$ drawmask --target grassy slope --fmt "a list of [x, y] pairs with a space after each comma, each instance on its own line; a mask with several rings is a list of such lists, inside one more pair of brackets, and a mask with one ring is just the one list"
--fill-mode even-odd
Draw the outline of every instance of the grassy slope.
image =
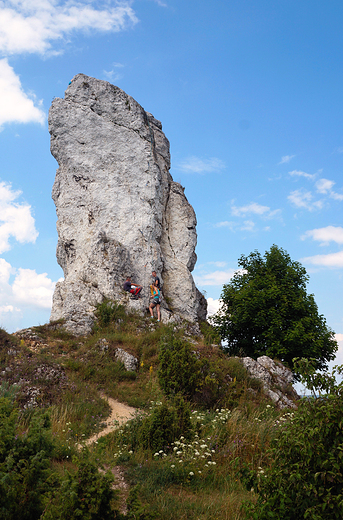
[[[121, 467], [131, 488], [139, 484], [139, 499], [142, 504], [141, 518], [176, 519], [245, 519], [241, 506], [245, 499], [254, 499], [256, 485], [251, 472], [252, 468], [262, 475], [263, 467], [268, 465], [266, 450], [277, 427], [275, 421], [281, 414], [264, 396], [258, 383], [248, 377], [241, 364], [235, 359], [228, 359], [220, 348], [211, 346], [215, 338], [210, 328], [204, 329], [205, 334], [202, 340], [188, 336], [186, 327], [177, 333], [180, 338], [187, 338], [198, 358], [207, 360], [210, 375], [191, 403], [193, 432], [187, 441], [182, 438], [156, 451], [144, 448], [136, 438], [142, 419], [138, 418], [120, 430], [103, 438], [91, 448], [91, 458], [99, 465], [104, 464], [108, 468]], [[149, 319], [134, 315], [126, 316], [119, 312], [111, 316], [112, 321], [106, 325], [107, 318], [88, 338], [76, 338], [57, 327], [47, 325], [34, 328], [34, 332], [41, 338], [41, 343], [9, 336], [2, 330], [0, 334], [0, 353], [2, 394], [10, 393], [13, 383], [21, 382], [16, 397], [22, 408], [33, 402], [50, 410], [53, 435], [70, 451], [70, 456], [61, 462], [52, 462], [57, 466], [73, 468], [71, 461], [72, 454], [77, 452], [76, 444], [101, 428], [109, 412], [108, 404], [98, 396], [101, 392], [148, 413], [165, 404], [166, 399], [160, 387], [157, 373], [159, 368], [158, 354], [162, 339], [171, 332], [167, 327]], [[117, 346], [138, 357], [139, 369], [137, 373], [128, 372], [114, 359]], [[98, 341], [105, 338], [109, 347], [102, 352]], [[29, 420], [29, 410], [22, 413], [22, 425]]]

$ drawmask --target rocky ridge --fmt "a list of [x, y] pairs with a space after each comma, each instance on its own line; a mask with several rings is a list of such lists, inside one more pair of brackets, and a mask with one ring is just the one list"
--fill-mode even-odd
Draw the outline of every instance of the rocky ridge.
[[[50, 320], [64, 319], [66, 330], [81, 335], [89, 333], [93, 324], [95, 306], [106, 298], [122, 301], [143, 313], [149, 303], [151, 271], [155, 269], [161, 280], [163, 297], [162, 304], [162, 321], [184, 318], [194, 323], [206, 317], [206, 300], [196, 287], [191, 273], [196, 261], [195, 247], [197, 241], [195, 213], [184, 194], [184, 188], [173, 180], [169, 172], [170, 166], [169, 142], [162, 131], [162, 124], [122, 90], [105, 81], [78, 74], [67, 88], [64, 99], [54, 98], [49, 114], [49, 129], [51, 136], [51, 152], [59, 164], [52, 192], [58, 219], [57, 226], [58, 234], [57, 259], [64, 272], [64, 281], [56, 283]], [[126, 275], [132, 275], [132, 281], [143, 285], [142, 300], [129, 301], [122, 288]]]

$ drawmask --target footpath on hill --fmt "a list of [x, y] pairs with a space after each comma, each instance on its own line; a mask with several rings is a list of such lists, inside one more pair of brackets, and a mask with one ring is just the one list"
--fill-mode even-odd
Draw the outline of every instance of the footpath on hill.
[[100, 438], [110, 433], [123, 424], [135, 416], [136, 408], [131, 407], [103, 394], [100, 394], [102, 399], [107, 400], [110, 407], [111, 411], [110, 415], [107, 420], [107, 425], [104, 429], [99, 432], [95, 434], [85, 441], [85, 445], [89, 446], [95, 442]]

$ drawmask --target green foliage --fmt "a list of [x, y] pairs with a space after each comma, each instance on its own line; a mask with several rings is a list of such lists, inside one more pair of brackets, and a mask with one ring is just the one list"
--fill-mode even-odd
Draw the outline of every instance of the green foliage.
[[19, 387], [15, 384], [11, 385], [6, 381], [3, 381], [0, 386], [0, 397], [10, 398], [10, 400], [13, 400], [18, 391]]
[[202, 333], [204, 337], [204, 341], [205, 345], [213, 345], [211, 344], [220, 345], [221, 343], [221, 338], [219, 333], [217, 329], [212, 325], [206, 321], [201, 321], [199, 324], [201, 332]]
[[228, 285], [224, 285], [221, 297], [222, 309], [212, 320], [223, 340], [227, 342], [227, 349], [230, 355], [243, 355], [255, 358], [264, 355], [279, 359], [293, 369], [293, 357], [316, 358], [316, 369], [325, 369], [327, 361], [334, 359], [337, 346], [333, 332], [326, 324], [325, 318], [319, 314], [313, 295], [306, 292], [306, 286], [308, 279], [305, 268], [298, 262], [292, 260], [286, 251], [274, 245], [263, 257], [256, 251], [247, 256], [241, 255], [238, 264], [242, 270], [236, 273]]
[[159, 358], [160, 366], [158, 374], [159, 382], [161, 387], [167, 396], [171, 396], [180, 393], [189, 398], [193, 396], [200, 385], [203, 378], [201, 370], [202, 364], [191, 350], [190, 346], [183, 340], [179, 338], [172, 332], [166, 337], [165, 337], [160, 349]]
[[98, 322], [98, 326], [101, 328], [107, 327], [110, 323], [115, 322], [119, 320], [123, 320], [126, 316], [125, 310], [123, 306], [114, 301], [108, 299], [104, 299], [102, 303], [97, 305], [95, 313]]
[[165, 448], [181, 435], [183, 435], [187, 438], [191, 437], [193, 433], [192, 424], [190, 418], [190, 411], [189, 406], [182, 397], [176, 396], [171, 404], [165, 403], [155, 407], [150, 415], [143, 420], [140, 436], [140, 443], [144, 449], [150, 449], [154, 451]]
[[123, 518], [114, 508], [117, 494], [112, 488], [113, 476], [109, 473], [101, 474], [95, 466], [87, 461], [74, 461], [78, 463], [78, 471], [73, 475], [67, 471], [62, 481], [61, 486], [47, 497], [47, 506], [40, 520], [55, 520], [59, 519], [68, 520], [111, 520]]
[[[273, 460], [272, 466], [258, 474], [258, 487], [259, 495], [256, 505], [250, 505], [250, 518], [258, 520], [282, 520], [286, 518], [290, 520], [340, 520], [343, 515], [343, 384], [336, 386], [330, 384], [329, 393], [318, 398], [303, 399], [292, 419], [282, 427], [269, 452]], [[314, 382], [313, 373], [306, 373], [306, 363], [301, 366], [303, 380], [310, 380]], [[319, 387], [323, 383], [319, 378]]]
[[39, 413], [33, 414], [29, 429], [25, 432], [18, 432], [18, 411], [8, 398], [0, 398], [0, 517], [4, 520], [10, 520], [18, 518], [25, 520], [34, 520], [39, 518], [42, 511], [42, 496], [48, 490], [49, 464], [49, 458], [54, 454], [54, 446], [49, 428], [50, 424], [47, 414]]

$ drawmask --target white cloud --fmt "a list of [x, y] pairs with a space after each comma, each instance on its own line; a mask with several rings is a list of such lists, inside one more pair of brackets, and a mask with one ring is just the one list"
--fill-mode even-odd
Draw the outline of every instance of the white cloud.
[[280, 210], [276, 210], [270, 211], [270, 207], [261, 205], [257, 203], [251, 203], [245, 206], [238, 207], [234, 205], [231, 206], [231, 211], [232, 215], [240, 217], [245, 217], [246, 215], [253, 214], [269, 218], [271, 218], [280, 212]]
[[343, 194], [335, 193], [332, 189], [335, 184], [335, 182], [324, 178], [320, 178], [316, 183], [317, 192], [320, 193], [328, 195], [332, 198], [336, 200], [342, 201], [343, 199]]
[[[48, 278], [46, 273], [41, 274], [37, 274], [35, 270], [18, 268], [18, 270], [14, 268], [7, 262], [0, 257], [0, 308], [2, 313], [18, 312], [21, 310], [16, 306], [28, 306], [36, 308], [45, 309], [51, 309], [52, 297], [55, 286], [55, 282]], [[9, 282], [12, 274], [14, 277], [13, 283]]]
[[214, 227], [218, 227], [219, 228], [223, 227], [227, 227], [232, 230], [235, 226], [235, 223], [233, 222], [225, 221], [221, 221], [223, 222], [219, 222], [215, 224], [214, 223]]
[[11, 236], [21, 243], [26, 243], [30, 242], [34, 243], [38, 235], [35, 225], [34, 219], [31, 214], [31, 206], [26, 203], [21, 203], [15, 202], [21, 193], [22, 192], [12, 190], [11, 185], [0, 181], [0, 253], [10, 250], [10, 245], [9, 240]]
[[52, 302], [52, 297], [55, 286], [55, 283], [47, 277], [47, 273], [37, 274], [35, 270], [19, 268], [17, 276], [16, 276], [12, 286], [12, 291], [15, 302], [27, 305], [31, 305], [42, 308], [51, 308]]
[[320, 245], [325, 245], [331, 242], [335, 242], [338, 244], [343, 244], [343, 227], [327, 226], [327, 227], [310, 230], [305, 233], [302, 237], [302, 239], [309, 237], [316, 241], [320, 241], [322, 244]]
[[69, 0], [9, 0], [0, 2], [0, 51], [6, 55], [26, 53], [34, 53], [45, 54], [52, 51], [52, 42], [59, 42], [66, 36], [77, 30], [81, 31], [93, 30], [118, 32], [138, 22], [137, 18], [128, 1], [120, 2], [114, 7], [109, 7], [109, 3], [104, 2], [104, 8], [92, 6], [92, 0], [86, 3]]
[[253, 221], [249, 220], [245, 221], [244, 222], [240, 229], [243, 231], [253, 231], [255, 228], [255, 223]]
[[0, 127], [5, 123], [11, 122], [24, 123], [33, 122], [43, 124], [45, 120], [45, 115], [43, 111], [35, 105], [34, 100], [29, 97], [23, 90], [19, 78], [15, 73], [12, 67], [8, 64], [7, 59], [0, 59]]
[[114, 70], [108, 71], [104, 70], [103, 73], [106, 79], [112, 82], [118, 81], [124, 77], [123, 74], [119, 73], [118, 72]]
[[221, 285], [228, 283], [232, 277], [237, 271], [233, 269], [230, 269], [226, 271], [220, 271], [218, 270], [210, 273], [206, 273], [194, 274], [194, 279], [196, 284], [200, 286], [204, 286]]
[[289, 172], [289, 174], [292, 176], [301, 176], [310, 179], [314, 179], [315, 177], [315, 175], [313, 174], [309, 174], [305, 172], [297, 170], [294, 170]]
[[339, 194], [335, 192], [331, 191], [330, 193], [330, 197], [336, 200], [343, 201], [343, 194]]
[[291, 159], [295, 157], [297, 155], [287, 155], [282, 157], [280, 162], [278, 163], [279, 165], [282, 164], [289, 163]]
[[300, 189], [301, 190], [296, 190], [290, 193], [288, 200], [294, 205], [299, 208], [304, 208], [311, 211], [323, 208], [323, 202], [318, 200], [319, 201], [313, 201], [313, 196], [311, 192]]
[[207, 300], [207, 317], [212, 316], [212, 315], [217, 313], [219, 310], [221, 306], [221, 300], [217, 299], [209, 298]]
[[320, 178], [316, 183], [317, 192], [321, 193], [326, 194], [332, 190], [330, 189], [334, 186], [335, 182], [324, 178]]
[[175, 169], [183, 171], [185, 173], [198, 173], [200, 174], [205, 173], [209, 173], [218, 172], [226, 167], [223, 161], [219, 159], [214, 157], [209, 159], [202, 159], [198, 157], [194, 156], [190, 156], [178, 164]]
[[225, 267], [227, 264], [227, 262], [223, 261], [212, 261], [208, 262], [208, 264], [213, 265], [215, 265], [217, 267]]
[[303, 258], [301, 261], [308, 264], [325, 267], [339, 268], [343, 267], [343, 251], [324, 255], [317, 255], [309, 257]]

